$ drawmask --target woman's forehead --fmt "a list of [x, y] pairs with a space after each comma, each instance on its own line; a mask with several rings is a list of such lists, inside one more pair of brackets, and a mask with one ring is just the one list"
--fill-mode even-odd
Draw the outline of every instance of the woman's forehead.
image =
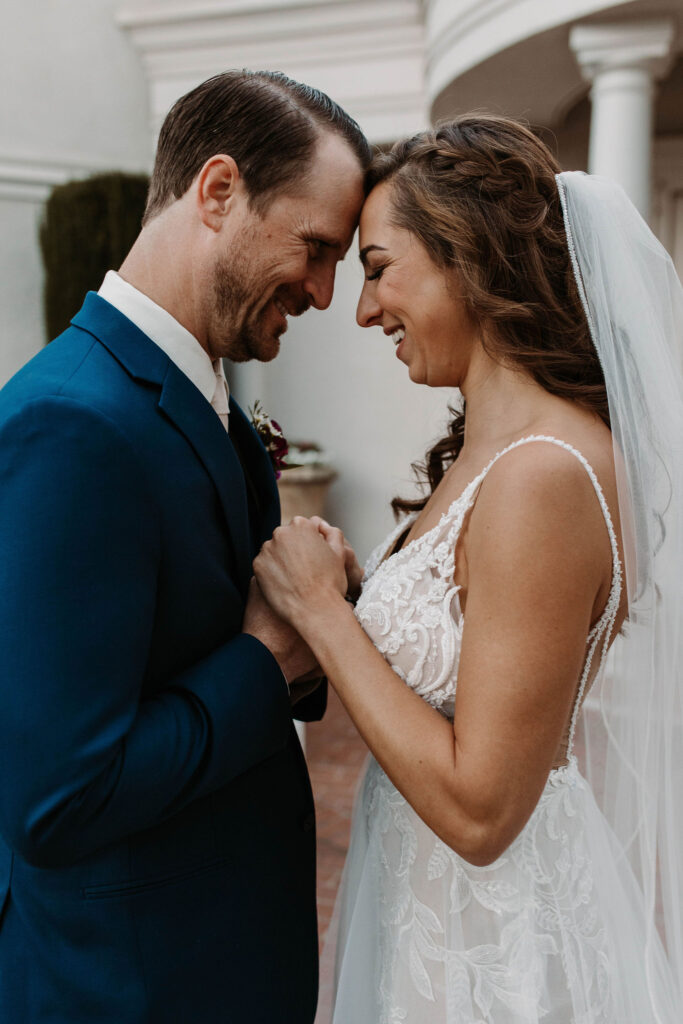
[[[369, 238], [371, 234], [388, 231], [391, 226], [390, 213], [391, 190], [387, 183], [381, 183], [372, 190], [366, 199], [361, 211], [360, 224], [361, 247], [374, 242], [380, 245], [379, 239]], [[367, 241], [363, 240], [367, 234]]]

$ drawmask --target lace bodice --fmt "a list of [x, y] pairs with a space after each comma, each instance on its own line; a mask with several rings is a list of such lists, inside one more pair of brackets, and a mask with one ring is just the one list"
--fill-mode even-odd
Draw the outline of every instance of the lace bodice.
[[[606, 1024], [651, 1020], [640, 1007], [642, 948], [635, 919], [637, 903], [627, 881], [617, 880], [610, 835], [571, 751], [577, 715], [597, 651], [600, 668], [618, 614], [622, 584], [618, 547], [609, 511], [595, 474], [580, 452], [558, 439], [537, 435], [521, 439], [498, 453], [450, 506], [434, 528], [387, 556], [413, 518], [404, 519], [370, 557], [356, 614], [365, 631], [401, 679], [442, 714], [453, 717], [464, 618], [454, 577], [456, 542], [481, 485], [494, 463], [515, 447], [533, 442], [551, 442], [582, 462], [598, 497], [611, 543], [613, 567], [611, 586], [605, 609], [586, 639], [586, 657], [566, 735], [567, 764], [553, 770], [525, 827], [496, 861], [483, 867], [470, 864], [434, 834], [371, 756], [357, 801], [342, 897], [334, 1024]], [[625, 978], [637, 995], [625, 1002]], [[609, 889], [608, 912], [601, 900]], [[615, 908], [625, 916], [617, 922]]]
[[403, 519], [367, 560], [363, 590], [356, 607], [357, 618], [376, 646], [399, 676], [426, 701], [448, 717], [453, 717], [463, 622], [457, 587], [454, 581], [456, 543], [467, 514], [472, 507], [482, 483], [492, 466], [507, 453], [523, 444], [545, 442], [561, 447], [579, 460], [589, 475], [602, 509], [611, 545], [613, 570], [610, 593], [603, 613], [587, 637], [587, 653], [583, 672], [578, 684], [564, 754], [571, 756], [577, 716], [600, 642], [600, 669], [604, 660], [620, 604], [622, 573], [616, 537], [609, 510], [595, 473], [582, 454], [565, 442], [546, 435], [533, 435], [518, 440], [498, 453], [449, 507], [435, 527], [388, 556], [398, 538], [415, 519], [417, 512]]

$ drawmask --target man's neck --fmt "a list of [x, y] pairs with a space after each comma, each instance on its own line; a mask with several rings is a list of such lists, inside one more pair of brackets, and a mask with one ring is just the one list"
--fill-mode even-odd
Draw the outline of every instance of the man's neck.
[[194, 269], [189, 240], [178, 237], [172, 237], [167, 224], [158, 224], [158, 217], [142, 230], [118, 271], [122, 279], [137, 289], [170, 314], [206, 348], [205, 332], [202, 326], [202, 313], [193, 284], [196, 275], [201, 273], [201, 269]]

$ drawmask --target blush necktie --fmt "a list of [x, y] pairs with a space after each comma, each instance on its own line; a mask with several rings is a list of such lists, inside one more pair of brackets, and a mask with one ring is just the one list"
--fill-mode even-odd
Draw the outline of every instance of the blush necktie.
[[211, 400], [211, 405], [219, 417], [226, 431], [229, 431], [229, 404], [227, 386], [222, 360], [218, 359], [213, 362], [213, 367], [216, 380], [216, 384], [213, 396]]

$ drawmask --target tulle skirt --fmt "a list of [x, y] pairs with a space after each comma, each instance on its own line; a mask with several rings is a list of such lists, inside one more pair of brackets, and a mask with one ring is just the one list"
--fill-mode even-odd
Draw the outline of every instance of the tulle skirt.
[[666, 958], [660, 946], [654, 953], [655, 976], [646, 976], [644, 961], [645, 932], [642, 899], [632, 873], [573, 758], [567, 767], [552, 771], [536, 810], [520, 835], [496, 862], [483, 868], [470, 865], [437, 838], [402, 797], [371, 757], [354, 808], [351, 843], [339, 898], [333, 1024], [536, 1024], [680, 1024]]

